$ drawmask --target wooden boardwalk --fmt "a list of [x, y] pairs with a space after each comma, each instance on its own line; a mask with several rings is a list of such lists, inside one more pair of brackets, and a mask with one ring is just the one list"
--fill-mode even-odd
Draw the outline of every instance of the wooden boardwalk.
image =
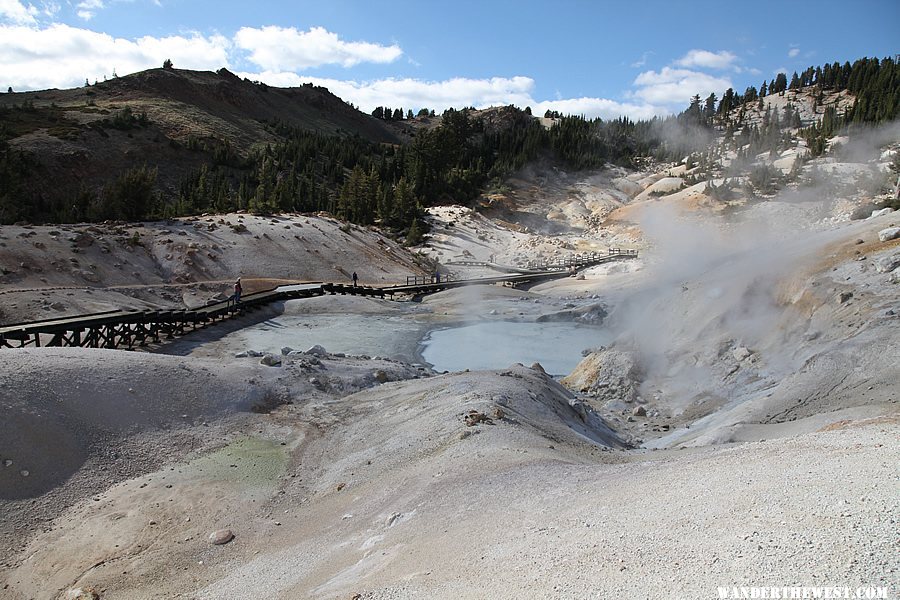
[[135, 310], [113, 311], [9, 325], [0, 327], [0, 348], [80, 346], [80, 347], [133, 349], [153, 343], [157, 344], [236, 316], [274, 302], [334, 294], [344, 294], [377, 297], [418, 296], [464, 286], [501, 284], [514, 286], [534, 283], [567, 275], [571, 269], [636, 257], [638, 252], [613, 249], [607, 254], [578, 255], [574, 258], [543, 265], [543, 269], [505, 273], [499, 276], [470, 279], [457, 279], [443, 275], [439, 281], [419, 276], [408, 279], [406, 284], [382, 287], [357, 286], [339, 283], [315, 283], [288, 285], [243, 296], [237, 306], [230, 300], [192, 309], [168, 310]]
[[159, 343], [207, 326], [242, 314], [273, 302], [324, 295], [322, 283], [285, 286], [244, 296], [238, 306], [229, 300], [193, 309], [167, 310], [134, 310], [114, 311], [9, 325], [0, 327], [0, 348], [54, 346], [75, 346], [99, 348], [118, 348], [131, 349], [151, 343]]

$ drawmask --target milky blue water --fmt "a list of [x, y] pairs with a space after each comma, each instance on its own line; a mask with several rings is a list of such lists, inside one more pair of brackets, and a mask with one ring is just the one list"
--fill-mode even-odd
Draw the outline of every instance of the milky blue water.
[[421, 355], [439, 371], [448, 371], [502, 369], [518, 362], [528, 366], [538, 361], [549, 375], [559, 376], [568, 375], [582, 359], [582, 350], [605, 345], [612, 341], [612, 335], [605, 329], [567, 322], [563, 323], [556, 322], [548, 323], [493, 321], [431, 331], [422, 342]]

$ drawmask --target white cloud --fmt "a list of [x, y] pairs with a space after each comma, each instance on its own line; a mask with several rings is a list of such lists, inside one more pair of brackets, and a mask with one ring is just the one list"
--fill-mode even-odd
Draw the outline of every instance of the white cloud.
[[788, 52], [788, 57], [793, 58], [797, 57], [800, 53], [800, 49], [797, 47], [791, 47]]
[[55, 24], [43, 29], [37, 29], [21, 26], [0, 26], [0, 76], [2, 88], [11, 85], [16, 89], [43, 89], [53, 87], [73, 87], [83, 84], [85, 79], [100, 79], [116, 70], [120, 75], [159, 66], [168, 57], [178, 67], [209, 70], [228, 65], [228, 52], [231, 42], [222, 36], [172, 36], [163, 38], [145, 37], [133, 41], [62, 24]]
[[647, 51], [642, 54], [640, 59], [630, 64], [630, 66], [634, 68], [640, 68], [645, 66], [649, 57], [655, 53], [651, 51]]
[[387, 46], [366, 42], [347, 42], [340, 39], [338, 35], [320, 27], [314, 27], [306, 31], [276, 26], [268, 26], [260, 28], [243, 27], [235, 34], [234, 41], [236, 46], [249, 52], [249, 60], [266, 71], [295, 71], [330, 64], [339, 64], [345, 67], [350, 67], [363, 62], [386, 63], [393, 62], [404, 53], [396, 44]]
[[688, 68], [699, 68], [726, 69], [734, 66], [737, 56], [729, 51], [710, 52], [710, 51], [698, 49], [692, 49], [683, 57], [675, 61], [675, 65]]
[[76, 13], [78, 17], [84, 20], [90, 20], [95, 16], [96, 11], [105, 7], [104, 0], [83, 0], [76, 5], [77, 12]]
[[42, 2], [42, 6], [41, 13], [45, 16], [50, 18], [54, 18], [58, 14], [61, 9], [59, 2], [46, 1]]
[[[406, 109], [432, 108], [440, 112], [448, 107], [516, 105], [520, 107], [530, 106], [536, 115], [548, 110], [608, 119], [623, 116], [638, 119], [667, 114], [670, 108], [652, 101], [622, 102], [596, 97], [564, 98], [557, 93], [555, 99], [539, 100], [533, 97], [536, 82], [528, 77], [461, 78], [433, 81], [410, 78], [388, 78], [371, 81], [314, 78], [298, 74], [294, 68], [331, 63], [351, 65], [364, 60], [390, 61], [403, 54], [399, 47], [354, 42], [347, 44], [323, 29], [312, 29], [313, 34], [274, 28], [274, 33], [304, 42], [278, 55], [280, 45], [284, 40], [275, 35], [270, 39], [260, 39], [257, 34], [269, 29], [258, 30], [242, 29], [232, 40], [220, 35], [205, 36], [198, 33], [160, 38], [146, 36], [133, 41], [59, 23], [41, 28], [18, 25], [0, 25], [0, 88], [10, 86], [18, 90], [75, 87], [112, 74], [114, 70], [121, 75], [160, 66], [167, 57], [173, 60], [176, 68], [211, 70], [229, 66], [244, 51], [250, 53], [252, 61], [264, 64], [287, 64], [293, 68], [263, 69], [259, 72], [239, 73], [243, 77], [282, 87], [297, 86], [308, 82], [326, 87], [338, 96], [368, 112], [377, 106], [402, 107]], [[683, 106], [694, 90], [677, 101]], [[652, 76], [650, 72], [640, 75], [642, 82]], [[663, 70], [668, 77], [677, 71]]]
[[18, 0], [0, 0], [0, 20], [7, 21], [16, 24], [34, 24], [36, 21], [35, 17], [40, 12], [32, 5], [25, 5]]
[[289, 87], [310, 83], [328, 88], [334, 94], [368, 112], [379, 106], [409, 109], [429, 108], [440, 112], [449, 107], [459, 108], [469, 106], [480, 108], [513, 104], [522, 108], [530, 106], [534, 114], [542, 114], [547, 110], [557, 110], [565, 114], [582, 114], [589, 118], [600, 117], [607, 119], [625, 116], [635, 119], [648, 118], [669, 113], [667, 109], [647, 104], [620, 103], [612, 100], [591, 97], [538, 101], [532, 97], [535, 81], [528, 77], [495, 78], [483, 79], [455, 78], [442, 81], [426, 81], [415, 79], [385, 79], [366, 82], [308, 77], [291, 72], [264, 72], [260, 73], [239, 73], [239, 76], [262, 81], [274, 86]]
[[639, 74], [633, 84], [638, 88], [632, 95], [649, 104], [668, 106], [676, 105], [684, 107], [695, 94], [705, 97], [712, 93], [719, 95], [728, 88], [733, 87], [732, 82], [727, 78], [717, 77], [704, 73], [687, 69], [676, 69], [665, 67], [660, 71], [647, 71]]
[[556, 110], [563, 114], [583, 115], [589, 118], [599, 117], [605, 119], [614, 119], [619, 117], [626, 116], [633, 120], [649, 119], [655, 116], [663, 116], [672, 112], [664, 107], [651, 105], [646, 103], [642, 104], [622, 103], [608, 99], [588, 97], [545, 101], [531, 105], [535, 115], [541, 115], [548, 110]]

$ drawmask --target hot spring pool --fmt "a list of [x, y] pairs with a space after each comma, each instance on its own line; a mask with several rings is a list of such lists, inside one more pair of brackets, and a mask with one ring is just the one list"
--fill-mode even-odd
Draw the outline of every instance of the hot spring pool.
[[557, 376], [568, 375], [582, 359], [582, 350], [608, 344], [613, 336], [605, 329], [574, 323], [550, 323], [493, 321], [431, 331], [422, 342], [421, 355], [439, 371], [502, 369], [518, 362], [527, 366], [538, 361], [550, 375]]

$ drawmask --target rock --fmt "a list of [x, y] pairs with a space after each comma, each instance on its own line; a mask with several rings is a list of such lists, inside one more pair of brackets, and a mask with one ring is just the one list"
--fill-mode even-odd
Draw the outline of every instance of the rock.
[[249, 356], [248, 352], [246, 351], [241, 351], [243, 352], [239, 352], [234, 355], [235, 358], [245, 358]]
[[848, 302], [853, 297], [853, 293], [848, 291], [846, 292], [842, 292], [839, 297], [839, 302], [842, 304]]
[[900, 251], [890, 256], [883, 257], [875, 260], [875, 268], [878, 273], [891, 273], [900, 266]]
[[282, 365], [282, 357], [269, 354], [265, 354], [260, 361], [259, 364], [266, 366], [274, 367]]
[[489, 424], [493, 424], [492, 419], [479, 411], [472, 409], [465, 414], [463, 419], [466, 426], [471, 427], [481, 423]]
[[74, 588], [67, 590], [63, 596], [63, 600], [100, 600], [100, 595], [95, 589], [91, 587], [85, 588]]
[[221, 529], [213, 532], [209, 535], [209, 542], [214, 545], [221, 545], [226, 544], [233, 540], [235, 536], [230, 529]]
[[532, 364], [530, 368], [535, 371], [537, 371], [541, 373], [546, 375], [546, 372], [542, 365], [538, 362], [536, 362]]
[[69, 241], [73, 243], [78, 247], [83, 248], [91, 246], [95, 241], [94, 237], [87, 233], [83, 232], [76, 236], [69, 238]]
[[294, 351], [293, 348], [285, 346], [287, 347], [281, 347], [281, 353], [283, 356], [287, 356], [291, 354]]
[[20, 471], [20, 475], [23, 477], [27, 477], [31, 474], [30, 473], [28, 470], [24, 470], [24, 469]]
[[732, 351], [732, 355], [734, 359], [740, 362], [749, 357], [751, 353], [750, 350], [745, 347], [737, 347]]
[[647, 415], [646, 411], [644, 407], [642, 406], [638, 406], [633, 409], [632, 414], [634, 416], [640, 416], [642, 417]]
[[562, 379], [561, 383], [570, 389], [579, 390], [595, 398], [601, 403], [632, 403], [636, 398], [638, 389], [643, 379], [643, 372], [634, 353], [629, 351], [622, 351], [609, 348], [600, 348], [583, 359], [571, 374]]
[[314, 355], [319, 356], [324, 356], [328, 353], [323, 346], [317, 344], [309, 348], [306, 352], [306, 354]]
[[13, 461], [10, 459], [4, 459], [3, 462], [3, 466], [5, 467], [9, 467], [13, 465]]
[[868, 218], [876, 218], [890, 213], [893, 212], [893, 209], [888, 207], [889, 208], [885, 208], [878, 210], [876, 210], [872, 211], [871, 216]]
[[379, 383], [386, 383], [388, 380], [388, 376], [386, 372], [382, 370], [376, 370], [373, 375], [375, 380]]
[[100, 282], [101, 279], [100, 276], [91, 271], [83, 270], [78, 273], [84, 280], [94, 283]]
[[891, 227], [886, 229], [879, 231], [878, 235], [880, 242], [886, 242], [900, 237], [900, 227]]
[[855, 243], [857, 245], [861, 245], [865, 243], [863, 239], [857, 239]]

